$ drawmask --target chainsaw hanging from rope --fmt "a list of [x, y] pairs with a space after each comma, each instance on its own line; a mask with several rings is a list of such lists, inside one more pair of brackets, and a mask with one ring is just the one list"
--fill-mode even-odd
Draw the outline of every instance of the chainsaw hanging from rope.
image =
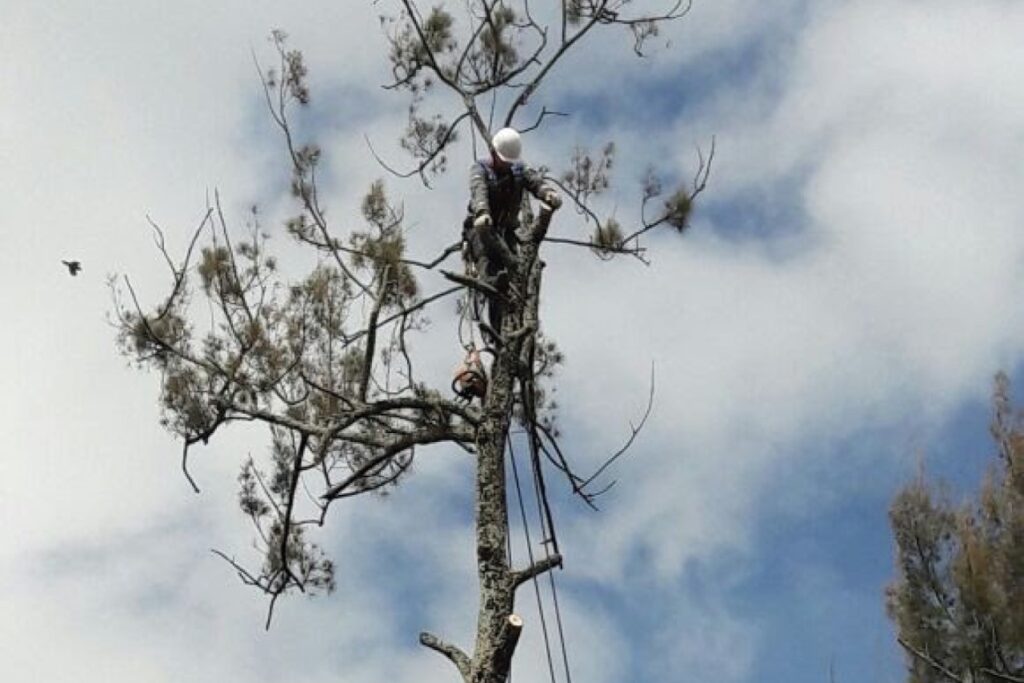
[[452, 382], [452, 390], [461, 398], [467, 401], [477, 398], [483, 400], [486, 394], [488, 383], [487, 375], [481, 357], [481, 352], [476, 348], [474, 343], [470, 342], [466, 347], [466, 356], [455, 372]]

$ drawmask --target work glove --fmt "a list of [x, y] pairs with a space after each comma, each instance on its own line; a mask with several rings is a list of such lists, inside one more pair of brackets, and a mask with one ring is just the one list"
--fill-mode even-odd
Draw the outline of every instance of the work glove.
[[474, 227], [479, 229], [491, 227], [493, 223], [491, 215], [487, 212], [483, 211], [476, 216], [473, 222]]
[[542, 197], [542, 201], [549, 206], [550, 206], [553, 211], [559, 209], [562, 204], [561, 198], [555, 190], [547, 190]]

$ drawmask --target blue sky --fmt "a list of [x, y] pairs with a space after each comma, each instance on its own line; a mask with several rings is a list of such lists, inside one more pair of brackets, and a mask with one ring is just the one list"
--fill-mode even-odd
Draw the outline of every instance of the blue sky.
[[[1023, 10], [1015, 3], [898, 0], [696, 0], [690, 16], [667, 31], [647, 59], [636, 60], [623, 33], [585, 47], [535, 100], [573, 113], [527, 138], [527, 158], [560, 169], [574, 146], [618, 143], [617, 188], [601, 205], [626, 225], [636, 217], [637, 181], [652, 162], [668, 179], [692, 176], [698, 147], [717, 139], [716, 167], [687, 234], [651, 234], [649, 267], [630, 260], [603, 263], [583, 251], [550, 245], [542, 320], [568, 358], [557, 379], [565, 441], [583, 470], [617, 448], [645, 405], [651, 363], [657, 372], [656, 407], [598, 514], [587, 511], [553, 481], [566, 568], [557, 575], [576, 681], [681, 680], [823, 682], [833, 661], [837, 681], [898, 682], [903, 668], [881, 600], [892, 569], [887, 503], [920, 463], [966, 496], [991, 460], [986, 423], [992, 375], [1005, 368], [1023, 385], [1024, 315], [1016, 295], [1024, 283], [1024, 157]], [[328, 170], [321, 188], [340, 230], [354, 226], [359, 199], [381, 171], [367, 151], [363, 135], [390, 161], [402, 162], [396, 139], [405, 124], [405, 101], [376, 87], [388, 77], [373, 4], [310, 1], [289, 9], [272, 2], [177, 3], [40, 3], [0, 0], [0, 43], [11, 53], [0, 70], [0, 186], [0, 291], [9, 312], [1, 347], [0, 516], [8, 521], [0, 551], [0, 655], [5, 681], [98, 681], [453, 680], [449, 664], [415, 643], [422, 628], [470, 644], [475, 606], [469, 461], [459, 452], [425, 449], [405, 486], [389, 498], [339, 504], [319, 538], [339, 566], [334, 596], [281, 602], [271, 632], [262, 632], [265, 602], [208, 551], [216, 547], [245, 558], [253, 534], [235, 506], [235, 477], [243, 459], [265, 455], [265, 434], [245, 428], [228, 432], [193, 457], [203, 495], [192, 495], [178, 468], [179, 447], [158, 425], [155, 378], [132, 371], [114, 352], [106, 274], [128, 272], [145, 300], [155, 301], [168, 285], [146, 225], [147, 214], [163, 226], [173, 249], [182, 247], [215, 187], [239, 228], [253, 202], [291, 273], [309, 266], [278, 227], [292, 213], [280, 140], [264, 111], [250, 51], [270, 62], [269, 30], [285, 29], [310, 66], [314, 104], [302, 121], [324, 150]], [[450, 242], [465, 210], [465, 144], [433, 190], [387, 178], [389, 192], [405, 201], [411, 250], [426, 256]], [[417, 347], [425, 377], [443, 385], [456, 358], [454, 311], [441, 305]], [[527, 624], [516, 665], [519, 681], [547, 676], [532, 596], [519, 599]], [[563, 211], [554, 234], [582, 238], [589, 228]], [[59, 263], [80, 258], [85, 270], [72, 281]]]

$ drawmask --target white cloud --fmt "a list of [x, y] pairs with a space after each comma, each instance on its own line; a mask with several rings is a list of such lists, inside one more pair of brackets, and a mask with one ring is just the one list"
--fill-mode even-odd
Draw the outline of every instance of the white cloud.
[[[1015, 302], [1024, 246], [1018, 229], [1024, 204], [1019, 195], [1021, 127], [1014, 115], [1024, 89], [1003, 77], [1024, 63], [1016, 33], [1023, 17], [995, 3], [965, 8], [914, 4], [856, 3], [820, 12], [796, 41], [781, 72], [772, 63], [748, 91], [727, 89], [695, 123], [680, 121], [680, 130], [717, 132], [719, 154], [709, 196], [721, 205], [738, 198], [794, 197], [797, 225], [769, 226], [763, 236], [730, 237], [730, 226], [699, 219], [688, 239], [654, 239], [653, 268], [558, 262], [549, 270], [547, 323], [569, 356], [561, 392], [580, 454], [593, 465], [613, 449], [643, 404], [648, 363], [655, 360], [658, 376], [656, 411], [608, 504], [613, 512], [584, 526], [581, 570], [612, 580], [629, 574], [631, 557], [649, 557], [662, 580], [670, 580], [692, 559], [716, 564], [725, 552], [747, 549], [757, 512], [751, 506], [768, 491], [798, 498], [797, 483], [777, 478], [793, 462], [835, 457], [838, 444], [861, 431], [897, 426], [909, 434], [939, 423], [960, 402], [982, 396], [993, 371], [1019, 363], [1022, 321]], [[799, 247], [779, 259], [772, 235]], [[873, 461], [861, 464], [895, 471], [902, 467]]]

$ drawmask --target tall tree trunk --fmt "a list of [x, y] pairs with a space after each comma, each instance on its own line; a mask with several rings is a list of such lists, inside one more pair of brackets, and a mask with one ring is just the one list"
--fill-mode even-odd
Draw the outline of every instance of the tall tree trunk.
[[476, 518], [478, 571], [480, 595], [476, 642], [472, 663], [471, 683], [505, 683], [523, 622], [514, 615], [515, 589], [529, 576], [551, 568], [552, 564], [542, 563], [516, 573], [508, 564], [508, 517], [504, 452], [514, 404], [514, 387], [521, 373], [531, 371], [521, 364], [530, 355], [522, 352], [533, 344], [538, 330], [538, 313], [542, 262], [538, 257], [538, 247], [547, 229], [551, 214], [545, 211], [531, 227], [531, 238], [521, 246], [513, 285], [519, 296], [513, 296], [503, 320], [501, 333], [506, 342], [498, 349], [484, 406], [484, 416], [477, 437]]
[[[484, 416], [477, 437], [476, 506], [477, 557], [480, 598], [475, 649], [473, 656], [472, 683], [503, 683], [506, 678], [518, 631], [509, 627], [509, 618], [513, 613], [515, 588], [507, 557], [508, 525], [504, 453], [513, 402], [518, 344], [507, 344], [497, 351], [484, 408]], [[506, 331], [515, 315], [509, 315], [519, 305], [509, 306], [504, 327]]]
[[541, 270], [544, 264], [538, 259], [538, 246], [546, 231], [551, 214], [543, 214], [536, 223], [531, 222], [531, 238], [521, 247], [512, 281], [514, 292], [506, 307], [500, 331], [504, 341], [496, 349], [482, 415], [475, 441], [477, 455], [475, 493], [475, 512], [479, 589], [479, 607], [474, 651], [471, 657], [456, 647], [428, 633], [421, 633], [420, 642], [448, 657], [458, 669], [465, 683], [505, 683], [524, 622], [513, 612], [516, 587], [539, 574], [561, 564], [561, 557], [554, 555], [518, 571], [510, 567], [507, 554], [509, 533], [504, 453], [514, 406], [516, 383], [526, 369], [523, 364], [538, 332], [538, 314]]

